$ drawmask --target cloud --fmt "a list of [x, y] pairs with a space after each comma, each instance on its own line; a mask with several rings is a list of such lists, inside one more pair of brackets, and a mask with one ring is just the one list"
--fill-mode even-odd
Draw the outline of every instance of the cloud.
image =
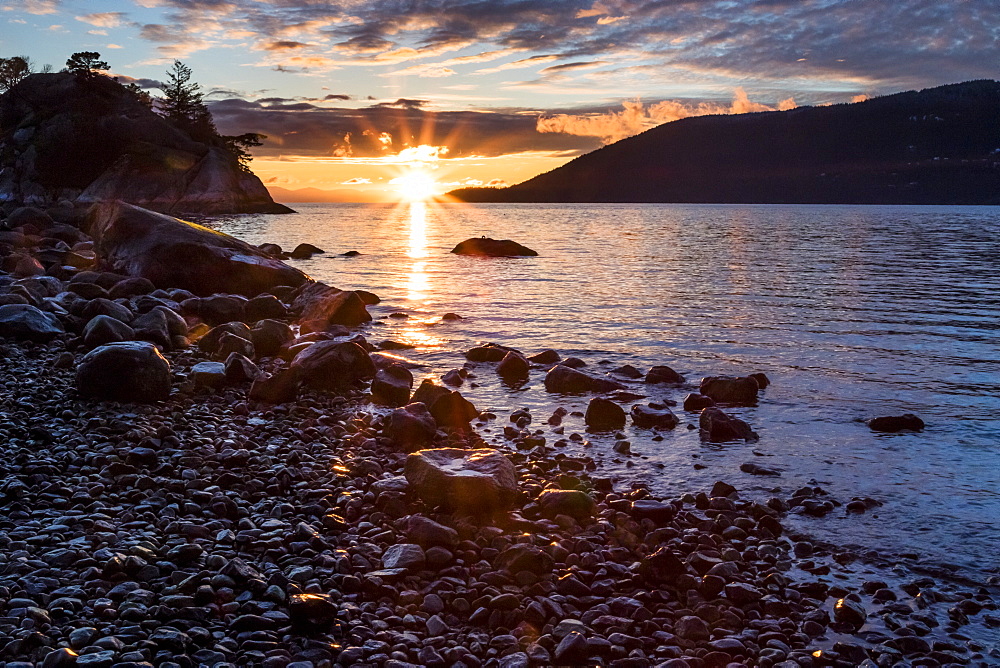
[[475, 74], [490, 74], [514, 69], [518, 69], [530, 67], [547, 62], [557, 60], [560, 56], [548, 54], [550, 55], [538, 55], [499, 65], [495, 67], [477, 70]]
[[293, 40], [280, 40], [265, 44], [261, 47], [263, 50], [275, 52], [281, 52], [300, 49], [309, 47], [311, 45]]
[[329, 101], [333, 100], [346, 101], [352, 99], [352, 96], [344, 94], [328, 94], [321, 99], [324, 101]]
[[611, 111], [604, 113], [546, 115], [538, 118], [536, 128], [541, 133], [558, 133], [599, 138], [602, 143], [608, 144], [640, 133], [658, 125], [687, 117], [714, 114], [734, 114], [791, 109], [796, 107], [794, 100], [790, 98], [780, 101], [776, 107], [751, 101], [743, 88], [737, 88], [732, 103], [728, 106], [704, 102], [693, 104], [676, 101], [663, 101], [647, 106], [640, 101], [624, 101], [622, 111]]
[[137, 78], [126, 75], [118, 74], [114, 74], [121, 83], [126, 84], [132, 83], [143, 89], [162, 89], [165, 85], [160, 81], [155, 79], [145, 78]]
[[127, 15], [123, 12], [104, 12], [102, 13], [95, 13], [74, 17], [79, 21], [103, 28], [112, 28], [120, 26]]
[[541, 70], [540, 74], [544, 75], [571, 71], [596, 67], [609, 64], [607, 61], [586, 61], [584, 62], [577, 62], [567, 63], [551, 66]]
[[371, 184], [372, 182], [370, 178], [354, 177], [342, 182], [342, 185], [352, 185]]
[[400, 98], [392, 102], [382, 102], [375, 105], [376, 107], [391, 108], [396, 108], [417, 109], [428, 105], [429, 101], [421, 99]]
[[12, 0], [3, 8], [15, 10], [19, 9], [33, 15], [46, 15], [56, 13], [59, 9], [61, 4], [61, 0]]

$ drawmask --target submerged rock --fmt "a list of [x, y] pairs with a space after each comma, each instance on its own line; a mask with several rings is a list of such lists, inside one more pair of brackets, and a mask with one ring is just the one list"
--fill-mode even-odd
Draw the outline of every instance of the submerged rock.
[[719, 403], [736, 404], [752, 404], [756, 402], [759, 388], [758, 382], [754, 378], [748, 377], [716, 376], [702, 379], [699, 392], [704, 395]]
[[82, 396], [126, 402], [152, 402], [168, 399], [171, 387], [170, 365], [153, 344], [146, 342], [121, 342], [102, 346], [85, 355], [77, 369], [76, 386]]
[[538, 256], [537, 252], [511, 240], [496, 240], [485, 237], [467, 239], [459, 243], [451, 252], [455, 254], [480, 256], [497, 257]]
[[710, 407], [703, 410], [700, 417], [700, 428], [702, 438], [714, 442], [722, 442], [735, 440], [758, 441], [758, 435], [753, 431], [748, 423], [728, 415], [718, 408]]
[[921, 431], [925, 428], [925, 424], [923, 420], [914, 414], [906, 414], [898, 416], [886, 416], [874, 418], [868, 421], [868, 427], [874, 431], [893, 433], [906, 430], [913, 431]]
[[677, 417], [669, 408], [661, 409], [655, 409], [649, 406], [637, 405], [633, 406], [630, 412], [633, 422], [637, 428], [652, 428], [657, 427], [667, 429], [672, 429], [676, 427], [679, 421]]
[[652, 384], [683, 384], [685, 380], [683, 376], [667, 366], [660, 365], [652, 367], [647, 373], [645, 377], [645, 382]]
[[131, 276], [145, 277], [159, 288], [181, 288], [197, 295], [224, 293], [253, 296], [279, 285], [298, 286], [310, 280], [305, 274], [268, 256], [256, 247], [229, 236], [189, 222], [120, 202], [96, 204], [88, 214], [83, 228], [95, 239], [96, 250], [115, 271]]
[[405, 477], [418, 497], [430, 506], [440, 506], [465, 514], [488, 514], [511, 507], [518, 494], [517, 476], [513, 464], [500, 451], [489, 449], [464, 450], [451, 448], [420, 450], [408, 456], [404, 467]]

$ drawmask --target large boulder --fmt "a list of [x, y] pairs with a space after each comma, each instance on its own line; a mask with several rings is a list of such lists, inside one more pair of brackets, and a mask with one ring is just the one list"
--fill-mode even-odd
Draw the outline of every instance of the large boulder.
[[714, 442], [723, 442], [735, 440], [756, 441], [759, 437], [746, 422], [730, 416], [717, 407], [708, 407], [703, 410], [700, 416], [700, 435], [706, 440]]
[[479, 412], [473, 404], [462, 396], [458, 391], [451, 391], [441, 396], [430, 405], [429, 409], [439, 426], [462, 429], [467, 428], [470, 421], [478, 417]]
[[314, 389], [338, 391], [350, 388], [356, 381], [374, 378], [376, 370], [374, 364], [369, 355], [361, 346], [353, 342], [320, 341], [309, 346], [295, 356], [290, 367], [303, 384]]
[[348, 327], [354, 327], [372, 320], [366, 309], [366, 303], [357, 292], [340, 290], [322, 283], [313, 283], [301, 290], [292, 303], [292, 309], [299, 311], [300, 334], [325, 331], [332, 325], [342, 325]]
[[120, 342], [101, 346], [85, 355], [77, 370], [76, 381], [77, 390], [83, 396], [116, 401], [146, 403], [168, 399], [171, 387], [170, 365], [153, 344], [146, 342]]
[[64, 333], [65, 329], [57, 317], [28, 304], [6, 304], [0, 307], [0, 336], [39, 342], [46, 342]]
[[487, 514], [511, 508], [517, 497], [518, 489], [516, 470], [510, 460], [497, 450], [487, 449], [466, 450], [451, 448], [420, 450], [409, 455], [404, 466], [405, 477], [418, 497], [431, 506], [442, 506], [449, 510], [465, 514]]
[[436, 421], [427, 408], [423, 403], [415, 402], [392, 411], [386, 416], [383, 426], [384, 435], [406, 452], [412, 452], [420, 449], [432, 442], [436, 433], [437, 427]]
[[758, 381], [751, 377], [716, 376], [703, 378], [699, 390], [700, 394], [707, 396], [716, 402], [730, 404], [752, 404], [756, 402], [759, 389]]
[[459, 243], [451, 252], [455, 254], [480, 256], [497, 257], [538, 256], [537, 252], [511, 240], [496, 240], [485, 237], [467, 239]]
[[624, 389], [624, 384], [608, 379], [595, 377], [561, 364], [552, 367], [546, 375], [544, 382], [547, 391], [551, 392], [569, 394], [581, 394], [591, 392], [601, 393]]
[[252, 245], [202, 226], [121, 202], [95, 204], [88, 214], [83, 228], [95, 241], [96, 249], [105, 263], [119, 273], [147, 278], [160, 289], [180, 288], [202, 296], [216, 293], [231, 293], [253, 296], [279, 285], [298, 286], [310, 280], [304, 273], [268, 256]]

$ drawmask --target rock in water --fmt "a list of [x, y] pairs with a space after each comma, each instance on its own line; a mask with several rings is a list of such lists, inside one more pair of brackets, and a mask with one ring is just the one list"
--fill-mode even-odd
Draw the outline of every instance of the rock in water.
[[459, 243], [451, 252], [455, 254], [480, 256], [497, 257], [538, 256], [537, 252], [511, 240], [496, 240], [484, 237], [468, 239]]
[[445, 427], [457, 428], [461, 429], [468, 427], [469, 422], [478, 416], [479, 412], [473, 404], [462, 396], [458, 391], [451, 391], [441, 396], [432, 403], [429, 408], [438, 425]]
[[716, 405], [715, 403], [710, 397], [697, 393], [689, 393], [685, 398], [683, 402], [683, 409], [686, 411], [699, 411], [705, 408]]
[[0, 307], [0, 336], [9, 337], [39, 342], [46, 342], [64, 333], [64, 328], [57, 317], [28, 304], [7, 304]]
[[280, 285], [299, 286], [310, 279], [302, 272], [271, 258], [254, 246], [229, 236], [189, 222], [120, 202], [96, 204], [88, 214], [83, 228], [94, 238], [97, 252], [117, 272], [146, 278], [159, 288], [181, 288], [198, 295], [225, 293], [253, 296]]
[[326, 331], [331, 325], [342, 325], [348, 327], [354, 327], [372, 320], [366, 309], [366, 303], [357, 292], [340, 290], [322, 283], [315, 283], [307, 286], [293, 299], [292, 308], [300, 313], [299, 321], [301, 334]]
[[623, 409], [617, 404], [610, 400], [598, 397], [591, 400], [588, 406], [585, 416], [585, 423], [592, 429], [609, 431], [622, 428], [626, 421], [626, 415]]
[[700, 428], [702, 437], [709, 441], [716, 442], [722, 442], [736, 440], [754, 441], [758, 439], [758, 435], [753, 431], [748, 423], [728, 415], [718, 408], [710, 407], [703, 410], [700, 417]]
[[413, 376], [411, 372], [401, 365], [395, 364], [377, 371], [371, 386], [372, 403], [393, 407], [405, 406], [408, 402], [413, 381]]
[[[892, 433], [906, 430], [915, 431], [923, 431], [925, 424], [922, 419], [913, 414], [906, 414], [899, 416], [889, 416], [879, 417], [869, 420], [867, 424], [873, 431], [886, 432]], [[0, 307], [1, 310], [7, 307]]]
[[732, 404], [752, 404], [756, 402], [759, 388], [758, 382], [754, 378], [746, 377], [719, 376], [702, 378], [699, 393], [709, 397], [716, 402]]
[[383, 427], [383, 431], [386, 437], [390, 439], [404, 450], [410, 452], [420, 449], [431, 442], [435, 435], [437, 427], [435, 419], [423, 403], [415, 402], [393, 411], [387, 416]]
[[171, 386], [171, 376], [169, 363], [152, 344], [145, 342], [121, 342], [99, 347], [84, 356], [77, 370], [76, 386], [82, 396], [126, 402], [151, 402], [165, 400], [169, 397]]
[[289, 255], [293, 259], [307, 259], [316, 254], [323, 254], [325, 251], [311, 244], [305, 243], [300, 243], [293, 249]]
[[676, 427], [679, 421], [676, 415], [668, 409], [655, 409], [651, 407], [637, 404], [632, 407], [631, 412], [632, 420], [636, 427], [643, 428], [652, 428], [657, 427], [667, 429], [672, 429]]
[[406, 478], [417, 496], [431, 506], [441, 506], [460, 513], [476, 515], [493, 513], [511, 507], [518, 494], [517, 476], [513, 464], [500, 451], [489, 449], [464, 450], [451, 448], [421, 450], [408, 456], [404, 468]]
[[544, 382], [547, 391], [552, 392], [570, 394], [579, 394], [591, 392], [610, 392], [626, 388], [623, 384], [607, 379], [594, 377], [564, 365], [556, 365], [550, 369], [545, 378]]
[[509, 382], [515, 382], [527, 380], [530, 372], [530, 366], [527, 360], [519, 353], [511, 351], [504, 356], [497, 368], [497, 372], [500, 377]]
[[290, 367], [304, 385], [320, 390], [331, 390], [336, 391], [350, 388], [357, 381], [373, 378], [375, 374], [375, 366], [368, 353], [355, 342], [320, 341], [311, 345], [294, 357]]
[[683, 384], [685, 380], [683, 376], [675, 371], [670, 366], [653, 366], [647, 373], [645, 379], [645, 383], [658, 384]]

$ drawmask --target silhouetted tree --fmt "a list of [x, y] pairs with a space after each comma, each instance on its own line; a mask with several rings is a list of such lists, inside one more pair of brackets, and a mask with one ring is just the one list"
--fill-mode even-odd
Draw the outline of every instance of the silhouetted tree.
[[201, 141], [209, 141], [218, 136], [211, 114], [204, 103], [200, 85], [191, 81], [192, 69], [176, 59], [171, 69], [167, 71], [167, 82], [163, 88], [164, 96], [158, 103], [160, 113], [195, 139]]
[[100, 52], [75, 52], [66, 62], [66, 71], [74, 74], [80, 77], [89, 79], [99, 75], [99, 70], [107, 70], [111, 68], [106, 61], [100, 60]]
[[30, 60], [27, 56], [16, 56], [8, 58], [0, 58], [0, 92], [5, 92], [32, 73], [32, 66]]
[[250, 172], [249, 163], [252, 161], [253, 157], [249, 150], [251, 147], [261, 146], [266, 135], [258, 133], [245, 133], [241, 135], [231, 136], [222, 136], [228, 150], [235, 155], [243, 171]]
[[127, 83], [129, 84], [124, 84], [124, 88], [130, 92], [137, 100], [149, 109], [153, 109], [153, 99], [150, 93], [143, 89], [134, 82]]

